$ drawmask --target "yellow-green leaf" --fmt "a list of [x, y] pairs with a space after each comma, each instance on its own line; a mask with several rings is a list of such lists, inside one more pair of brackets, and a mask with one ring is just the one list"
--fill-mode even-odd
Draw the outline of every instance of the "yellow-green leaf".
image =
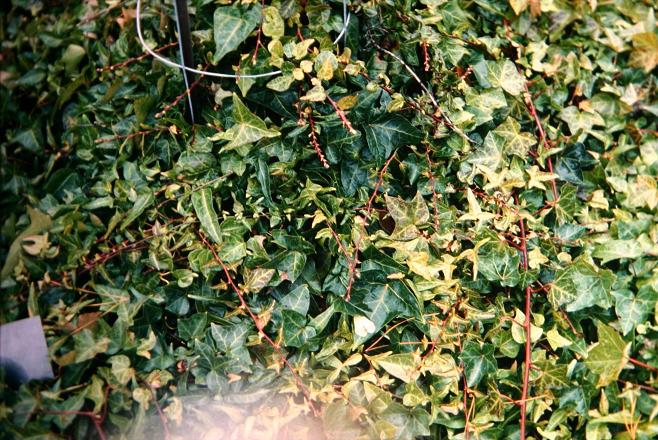
[[597, 323], [598, 338], [598, 342], [591, 346], [588, 351], [588, 356], [584, 363], [593, 373], [598, 374], [599, 378], [597, 385], [598, 387], [605, 386], [618, 378], [621, 371], [628, 361], [628, 356], [630, 347], [630, 343], [626, 343], [616, 330], [608, 325], [601, 323]]
[[645, 32], [634, 34], [632, 37], [633, 48], [631, 53], [630, 64], [633, 66], [644, 69], [645, 72], [651, 72], [658, 63], [658, 35], [653, 32]]
[[227, 130], [214, 137], [215, 140], [224, 139], [230, 142], [224, 146], [224, 151], [231, 150], [243, 145], [253, 143], [263, 138], [269, 138], [279, 136], [280, 132], [275, 129], [268, 129], [264, 121], [250, 111], [243, 103], [236, 94], [233, 94], [233, 109], [232, 113], [234, 122], [234, 125]]

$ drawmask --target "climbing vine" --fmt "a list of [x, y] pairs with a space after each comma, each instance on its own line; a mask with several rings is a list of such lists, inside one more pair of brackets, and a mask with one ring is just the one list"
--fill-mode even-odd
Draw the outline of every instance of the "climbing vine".
[[[0, 70], [2, 211], [0, 324], [40, 315], [56, 379], [13, 386], [0, 380], [0, 438], [307, 438], [311, 439], [522, 438], [641, 439], [658, 433], [657, 303], [658, 107], [655, 70], [658, 60], [655, 5], [648, 1], [473, 0], [357, 1], [349, 3], [350, 18], [344, 38], [334, 43], [343, 26], [342, 2], [307, 0], [189, 2], [197, 69], [239, 75], [237, 80], [198, 75], [186, 91], [182, 74], [145, 54], [136, 36], [135, 2], [14, 0], [2, 12]], [[141, 26], [147, 45], [160, 55], [178, 60], [173, 6], [169, 1], [142, 3]], [[198, 100], [195, 125], [186, 116], [187, 96]], [[268, 79], [239, 76], [281, 70]]]

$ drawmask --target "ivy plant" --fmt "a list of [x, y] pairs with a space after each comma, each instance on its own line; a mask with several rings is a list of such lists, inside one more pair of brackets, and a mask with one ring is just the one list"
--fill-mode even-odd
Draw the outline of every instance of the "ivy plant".
[[[311, 0], [192, 0], [190, 6], [195, 64], [202, 70], [239, 75], [235, 80], [199, 75], [186, 91], [182, 73], [146, 55], [135, 33], [136, 2], [12, 0], [1, 15], [0, 118], [5, 136], [0, 140], [1, 278], [0, 324], [40, 315], [56, 379], [14, 386], [0, 382], [0, 438], [309, 438], [318, 439], [525, 438], [648, 439], [658, 435], [658, 321], [658, 125], [656, 5], [650, 1], [477, 0], [351, 1], [345, 36], [334, 43], [344, 24], [342, 2]], [[178, 60], [173, 3], [142, 3], [141, 23], [146, 43], [161, 55]], [[197, 100], [195, 125], [185, 115], [188, 92]], [[239, 76], [281, 70], [267, 79]]]

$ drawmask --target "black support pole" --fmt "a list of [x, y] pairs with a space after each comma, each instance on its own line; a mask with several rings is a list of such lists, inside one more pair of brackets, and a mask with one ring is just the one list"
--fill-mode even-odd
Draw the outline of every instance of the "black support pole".
[[[187, 0], [175, 0], [175, 10], [177, 23], [178, 39], [181, 58], [181, 63], [187, 67], [194, 68], [189, 15], [187, 5]], [[187, 96], [187, 107], [186, 118], [190, 123], [194, 124], [196, 115], [195, 110], [196, 94], [192, 90]], [[187, 70], [183, 71], [186, 89], [189, 89], [195, 81], [195, 75]]]

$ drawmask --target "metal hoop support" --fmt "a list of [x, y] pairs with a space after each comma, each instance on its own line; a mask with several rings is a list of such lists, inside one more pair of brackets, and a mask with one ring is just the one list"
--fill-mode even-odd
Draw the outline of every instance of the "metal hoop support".
[[[136, 0], [136, 27], [138, 39], [144, 50], [160, 62], [170, 67], [181, 69], [184, 75], [186, 90], [189, 90], [190, 86], [194, 81], [194, 74], [220, 78], [234, 79], [243, 78], [261, 78], [275, 76], [281, 74], [281, 70], [275, 70], [258, 74], [228, 74], [206, 71], [193, 68], [193, 63], [192, 42], [189, 22], [189, 17], [186, 0], [174, 0], [175, 14], [178, 37], [178, 42], [181, 58], [181, 63], [177, 63], [155, 52], [152, 48], [147, 45], [142, 32], [141, 23], [141, 0]], [[346, 38], [346, 33], [350, 18], [350, 14], [347, 7], [347, 0], [343, 0], [343, 27], [333, 43], [336, 44], [344, 37]], [[187, 100], [189, 111], [189, 119], [194, 124], [194, 101], [192, 93], [188, 93]]]
[[[174, 4], [178, 37], [178, 44], [180, 52], [181, 63], [187, 67], [193, 67], [193, 60], [192, 43], [189, 19], [189, 15], [186, 0], [175, 0]], [[183, 73], [186, 89], [190, 91], [187, 93], [188, 113], [188, 119], [193, 125], [195, 122], [195, 114], [194, 112], [196, 99], [194, 99], [196, 95], [190, 88], [194, 81], [194, 74], [185, 69], [181, 72]]]

